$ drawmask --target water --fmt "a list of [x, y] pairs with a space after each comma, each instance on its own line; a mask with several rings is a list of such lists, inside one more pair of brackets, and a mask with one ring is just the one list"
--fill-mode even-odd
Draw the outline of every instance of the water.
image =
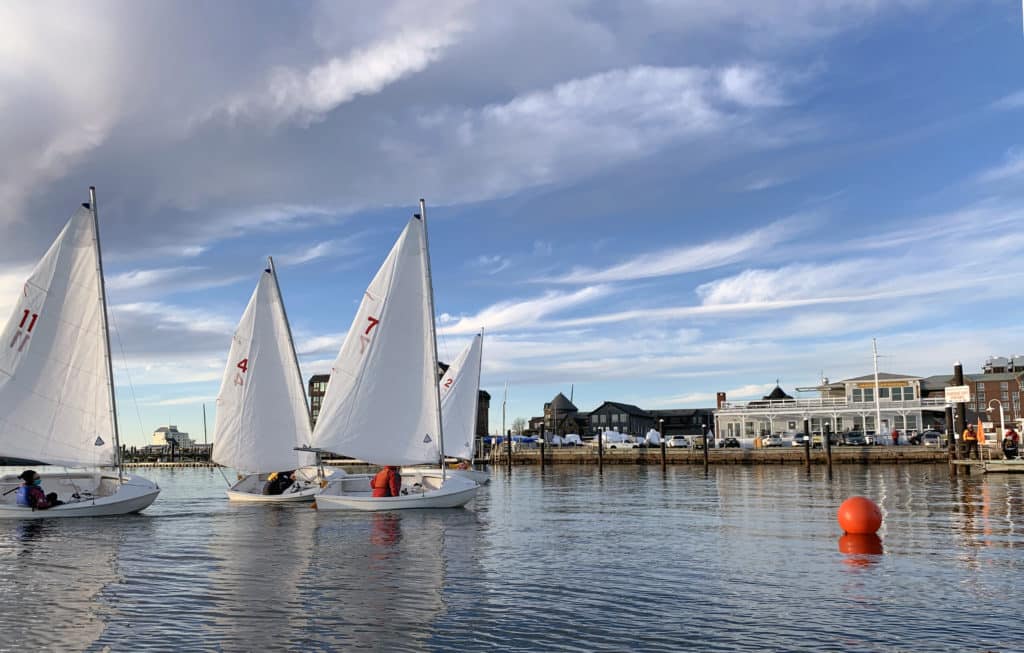
[[[809, 478], [802, 467], [714, 467], [707, 479], [700, 467], [675, 467], [663, 476], [659, 468], [611, 467], [600, 477], [592, 467], [561, 467], [515, 469], [511, 481], [498, 469], [471, 509], [393, 514], [318, 513], [304, 506], [237, 506], [226, 503], [220, 473], [203, 469], [152, 470], [149, 474], [165, 491], [144, 515], [121, 518], [3, 523], [0, 544], [1, 650], [398, 650], [714, 650], [857, 651], [1024, 650], [1024, 476], [990, 475], [950, 480], [946, 466], [839, 466], [832, 484], [817, 469]], [[835, 507], [851, 494], [868, 494], [883, 507], [882, 554], [840, 554]]]

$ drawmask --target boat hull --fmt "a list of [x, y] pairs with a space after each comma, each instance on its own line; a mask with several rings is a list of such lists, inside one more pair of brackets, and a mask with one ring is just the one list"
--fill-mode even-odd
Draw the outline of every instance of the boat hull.
[[330, 482], [316, 499], [317, 509], [327, 511], [341, 510], [354, 511], [390, 511], [416, 509], [434, 509], [463, 507], [475, 498], [480, 486], [469, 479], [449, 476], [442, 484], [440, 478], [428, 474], [418, 473], [411, 475], [403, 475], [404, 494], [393, 497], [373, 497], [369, 487], [370, 475], [351, 476], [339, 481]]
[[[250, 474], [245, 476], [226, 492], [229, 501], [251, 503], [287, 503], [312, 501], [321, 491], [321, 486], [317, 477], [317, 470], [315, 466], [296, 469], [296, 475], [299, 480], [280, 495], [262, 495], [262, 488], [267, 479], [268, 474]], [[328, 481], [346, 475], [343, 470], [325, 467], [324, 472]]]
[[[490, 472], [485, 470], [447, 468], [444, 473], [448, 476], [465, 478], [474, 482], [479, 485], [483, 485], [490, 482]], [[431, 468], [401, 468], [402, 475], [420, 473], [427, 474], [438, 477], [442, 475], [442, 470], [438, 467]]]
[[987, 473], [1024, 473], [1024, 459], [1018, 459], [1009, 460], [992, 460], [984, 462], [984, 471]]
[[[85, 472], [78, 470], [62, 474], [48, 471], [40, 471], [45, 492], [55, 491], [65, 504], [44, 510], [35, 510], [14, 504], [13, 493], [0, 504], [0, 519], [47, 519], [81, 517], [99, 517], [123, 515], [139, 512], [149, 507], [161, 492], [159, 486], [144, 478], [133, 475], [125, 475], [121, 481], [112, 472]], [[11, 480], [6, 476], [0, 478], [0, 484], [9, 485]], [[89, 480], [95, 483], [89, 488]], [[72, 493], [78, 493], [79, 497], [75, 498]]]

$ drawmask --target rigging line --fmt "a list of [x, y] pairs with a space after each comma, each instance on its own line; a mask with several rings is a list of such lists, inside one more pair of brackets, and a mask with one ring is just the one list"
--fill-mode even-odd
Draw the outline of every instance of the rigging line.
[[[140, 429], [140, 434], [144, 434], [145, 431], [138, 402], [136, 396], [133, 383], [131, 378], [126, 355], [122, 339], [120, 337], [116, 319], [116, 314], [112, 311], [110, 315], [113, 328], [122, 356], [122, 362], [124, 366], [124, 370], [127, 378]], [[113, 419], [117, 419], [116, 414]], [[120, 456], [120, 452], [116, 453]]]

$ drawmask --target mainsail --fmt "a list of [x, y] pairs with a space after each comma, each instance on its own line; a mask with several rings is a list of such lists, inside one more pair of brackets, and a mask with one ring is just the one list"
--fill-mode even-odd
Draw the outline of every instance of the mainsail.
[[82, 207], [73, 215], [25, 283], [0, 339], [0, 455], [67, 465], [109, 465], [115, 463], [115, 442], [108, 363], [108, 345], [103, 329], [103, 308], [95, 222], [90, 208]]
[[422, 220], [415, 216], [410, 221], [367, 289], [333, 367], [313, 436], [314, 447], [376, 463], [400, 465], [436, 462], [440, 455], [436, 368], [427, 270], [425, 233]]
[[476, 335], [446, 371], [440, 382], [441, 404], [446, 455], [461, 459], [473, 460], [475, 440], [482, 355], [482, 335]]
[[301, 376], [296, 363], [285, 312], [272, 269], [268, 268], [262, 275], [234, 334], [218, 398], [214, 435], [213, 460], [220, 464], [249, 472], [264, 472], [294, 469], [312, 463], [311, 455], [294, 451], [295, 446], [307, 446], [312, 438]]

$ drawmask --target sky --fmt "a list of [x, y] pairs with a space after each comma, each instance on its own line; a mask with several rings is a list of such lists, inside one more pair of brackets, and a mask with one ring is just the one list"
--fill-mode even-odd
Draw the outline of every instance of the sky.
[[881, 370], [925, 376], [949, 371], [957, 359], [976, 372], [987, 356], [1024, 353], [1024, 129], [1024, 38], [1020, 3], [982, 0], [671, 0], [595, 1], [167, 2], [0, 2], [0, 314], [9, 314], [24, 279], [92, 185], [96, 185], [113, 334], [113, 357], [123, 443], [145, 445], [156, 427], [172, 422], [202, 440], [202, 405], [208, 406], [210, 430], [231, 335], [269, 255], [273, 254], [305, 377], [329, 370], [364, 290], [421, 198], [426, 197], [441, 360], [452, 360], [475, 331], [485, 327], [483, 387], [491, 393], [490, 429], [501, 427], [504, 385], [509, 384], [506, 421], [541, 414], [543, 403], [563, 391], [584, 411], [611, 399], [651, 409], [713, 406], [716, 390], [735, 400], [758, 398], [779, 382], [787, 390], [871, 372], [871, 338], [877, 338]]

